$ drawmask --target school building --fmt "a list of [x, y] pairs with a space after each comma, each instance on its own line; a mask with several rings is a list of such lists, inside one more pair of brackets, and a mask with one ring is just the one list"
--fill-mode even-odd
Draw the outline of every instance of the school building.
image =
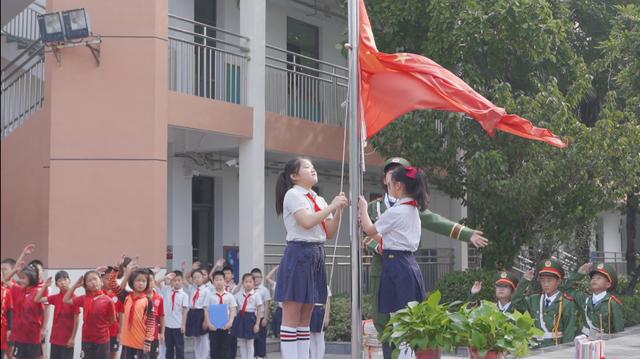
[[[19, 0], [2, 2], [2, 134], [1, 239], [3, 256], [16, 256], [27, 242], [38, 245], [33, 258], [41, 258], [49, 270], [68, 269], [75, 273], [113, 262], [123, 253], [140, 256], [142, 264], [173, 269], [195, 260], [212, 263], [224, 255], [244, 272], [256, 267], [270, 268], [278, 262], [285, 243], [284, 225], [274, 210], [274, 187], [283, 163], [295, 156], [305, 156], [313, 160], [319, 172], [318, 192], [330, 200], [340, 189], [347, 81], [347, 61], [341, 46], [347, 39], [347, 21], [341, 0], [144, 0], [137, 1]], [[448, 271], [478, 265], [479, 256], [465, 244], [424, 231], [419, 260], [430, 282]], [[38, 14], [61, 12], [83, 7], [90, 18], [91, 36], [47, 47], [40, 40]], [[328, 264], [335, 260], [333, 285], [336, 292], [349, 292], [348, 220], [345, 216], [334, 257], [333, 240], [326, 245]], [[382, 194], [380, 182], [382, 160], [372, 149], [366, 151], [365, 195], [372, 199]], [[466, 208], [432, 187], [431, 210], [455, 221], [466, 216]], [[605, 217], [602, 233], [608, 233], [599, 251], [624, 251], [621, 219]]]

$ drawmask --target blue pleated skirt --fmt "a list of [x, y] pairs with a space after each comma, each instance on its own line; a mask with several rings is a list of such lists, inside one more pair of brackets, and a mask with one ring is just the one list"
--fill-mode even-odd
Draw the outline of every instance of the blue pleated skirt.
[[275, 297], [275, 301], [282, 302], [290, 301], [309, 304], [322, 303], [326, 303], [327, 293], [327, 283], [324, 258], [325, 256], [323, 244], [302, 242], [289, 242], [286, 247], [279, 267]]
[[231, 331], [231, 334], [237, 338], [246, 339], [254, 339], [256, 335], [253, 330], [255, 326], [257, 319], [256, 314], [252, 312], [247, 312], [243, 314], [240, 313], [235, 317]]
[[204, 315], [204, 309], [200, 309], [190, 308], [187, 315], [186, 325], [185, 332], [185, 336], [190, 337], [197, 337], [208, 333], [208, 331], [203, 329]]
[[313, 309], [310, 324], [310, 332], [317, 333], [321, 333], [323, 330], [323, 324], [325, 313], [325, 309], [323, 306], [319, 305], [315, 305]]
[[379, 300], [379, 312], [385, 314], [392, 313], [404, 308], [410, 301], [423, 301], [426, 297], [426, 293], [422, 274], [413, 254], [407, 251], [398, 251], [385, 249], [382, 260], [382, 269], [379, 292], [378, 296]]

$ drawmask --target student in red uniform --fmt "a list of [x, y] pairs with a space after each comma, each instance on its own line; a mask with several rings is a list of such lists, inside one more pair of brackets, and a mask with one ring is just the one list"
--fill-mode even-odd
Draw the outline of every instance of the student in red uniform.
[[51, 345], [50, 352], [50, 359], [73, 359], [75, 339], [78, 326], [80, 309], [72, 304], [64, 303], [63, 299], [69, 288], [70, 283], [69, 274], [65, 271], [58, 271], [55, 276], [55, 282], [60, 291], [56, 294], [44, 298], [44, 291], [51, 285], [52, 277], [48, 278], [44, 286], [41, 287], [35, 297], [35, 302], [48, 303], [55, 306], [53, 318], [53, 322], [50, 340]]
[[13, 319], [13, 303], [12, 298], [9, 287], [5, 285], [3, 275], [0, 290], [0, 306], [1, 310], [0, 317], [0, 338], [1, 352], [0, 359], [4, 359], [4, 355], [8, 348], [8, 336], [10, 331], [11, 331]]
[[120, 347], [119, 336], [120, 325], [119, 325], [122, 320], [124, 309], [123, 302], [119, 300], [116, 294], [110, 289], [106, 289], [109, 277], [114, 270], [114, 267], [107, 267], [107, 268], [101, 277], [105, 295], [109, 297], [114, 304], [115, 307], [116, 319], [109, 329], [110, 341], [110, 359], [117, 359]]
[[[121, 326], [121, 333], [120, 333], [122, 348], [121, 359], [148, 358], [151, 351], [151, 344], [153, 340], [155, 328], [155, 315], [153, 309], [153, 294], [151, 286], [151, 279], [146, 269], [137, 269], [137, 260], [135, 259], [125, 267], [125, 272], [122, 278], [122, 285], [118, 284], [116, 278], [117, 273], [112, 273], [109, 280], [109, 288], [113, 290], [124, 303], [124, 314]], [[127, 284], [134, 290], [130, 292], [125, 289]]]
[[[9, 289], [9, 293], [13, 306], [13, 317], [12, 323], [16, 322], [18, 315], [18, 310], [24, 297], [21, 293], [15, 292], [11, 290], [11, 287], [18, 284], [14, 280], [17, 274], [26, 266], [25, 259], [35, 251], [35, 244], [29, 244], [23, 248], [23, 249], [17, 260], [9, 258], [2, 261], [1, 269], [4, 276], [4, 283]], [[5, 353], [8, 359], [13, 359], [13, 341], [12, 336], [8, 332], [6, 344], [7, 346]]]
[[35, 301], [35, 296], [38, 291], [38, 269], [33, 265], [28, 265], [19, 275], [19, 279], [22, 285], [13, 285], [11, 289], [16, 309], [16, 316], [10, 339], [14, 342], [13, 355], [15, 358], [26, 359], [32, 359], [42, 357], [42, 332], [44, 316], [44, 304]]
[[[84, 359], [109, 359], [110, 339], [109, 329], [115, 321], [115, 308], [112, 301], [102, 290], [102, 283], [100, 273], [92, 270], [87, 272], [77, 280], [73, 287], [65, 293], [63, 301], [83, 310], [82, 346], [81, 357]], [[86, 294], [84, 295], [73, 297], [75, 290], [83, 286]]]

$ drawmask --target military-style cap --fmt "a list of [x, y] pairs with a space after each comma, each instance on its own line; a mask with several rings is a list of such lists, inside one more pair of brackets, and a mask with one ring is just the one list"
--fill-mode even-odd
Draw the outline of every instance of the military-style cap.
[[611, 284], [609, 290], [613, 290], [616, 286], [618, 281], [617, 275], [615, 269], [609, 264], [599, 263], [590, 271], [589, 276], [591, 277], [597, 273], [601, 274], [608, 278], [608, 279]]
[[518, 279], [512, 274], [506, 271], [501, 271], [496, 275], [495, 280], [495, 284], [508, 285], [512, 287], [514, 289], [517, 287], [518, 283]]
[[545, 259], [538, 264], [537, 271], [538, 275], [542, 274], [547, 273], [555, 275], [561, 279], [564, 279], [565, 275], [564, 269], [559, 261], [555, 259]]
[[411, 163], [407, 160], [401, 157], [392, 157], [388, 159], [387, 159], [384, 164], [383, 171], [385, 173], [393, 166], [397, 165], [406, 166], [411, 166]]

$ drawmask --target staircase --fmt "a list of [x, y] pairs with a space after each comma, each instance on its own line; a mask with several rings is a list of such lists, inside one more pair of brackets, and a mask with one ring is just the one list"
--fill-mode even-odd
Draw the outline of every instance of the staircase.
[[5, 137], [22, 124], [26, 118], [41, 107], [44, 99], [44, 47], [40, 40], [37, 18], [39, 14], [44, 13], [44, 6], [33, 3], [12, 19], [2, 28], [2, 61], [0, 95], [1, 99], [0, 126], [0, 137]]
[[[523, 249], [519, 255], [514, 259], [513, 270], [523, 274], [531, 269], [535, 270], [537, 265], [536, 259], [541, 257], [541, 252], [537, 251], [531, 251], [527, 249]], [[560, 249], [558, 249], [552, 256], [559, 260], [566, 272], [576, 270], [581, 263], [579, 263], [576, 257], [571, 254]]]

